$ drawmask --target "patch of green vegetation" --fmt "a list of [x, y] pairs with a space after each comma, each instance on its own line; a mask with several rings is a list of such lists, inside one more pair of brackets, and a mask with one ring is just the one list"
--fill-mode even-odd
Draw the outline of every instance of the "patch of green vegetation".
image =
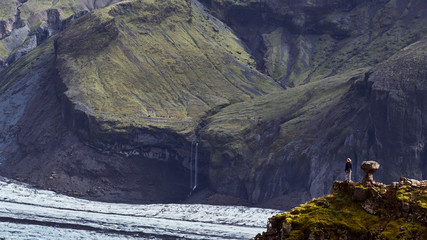
[[404, 186], [396, 192], [396, 197], [399, 201], [404, 202], [411, 202], [412, 200], [412, 194], [411, 187], [409, 186]]
[[[212, 169], [225, 167], [240, 158], [248, 160], [250, 169], [249, 174], [244, 176], [245, 182], [254, 177], [256, 172], [265, 167], [266, 162], [271, 166], [276, 166], [282, 163], [276, 155], [281, 153], [274, 149], [281, 149], [296, 138], [303, 136], [307, 144], [317, 137], [312, 128], [319, 119], [324, 119], [329, 109], [337, 104], [349, 88], [351, 84], [348, 80], [353, 77], [362, 77], [368, 69], [360, 69], [355, 71], [288, 89], [283, 92], [273, 93], [239, 103], [236, 103], [224, 108], [219, 112], [207, 119], [207, 125], [200, 131], [204, 146], [210, 146], [211, 154]], [[254, 149], [259, 148], [263, 137], [275, 140], [262, 148], [267, 150], [254, 155]], [[297, 151], [294, 151], [294, 159], [298, 159], [295, 164], [299, 166], [304, 166], [303, 155], [299, 156]], [[232, 158], [223, 158], [222, 152], [231, 152]]]
[[402, 218], [398, 218], [398, 219], [388, 222], [384, 230], [381, 232], [380, 237], [384, 237], [386, 239], [419, 239], [419, 237], [427, 232], [427, 227], [423, 226], [420, 224], [416, 222], [412, 221], [408, 222], [406, 219]]
[[417, 205], [422, 208], [426, 210], [427, 210], [427, 192], [424, 192], [423, 195], [420, 196], [417, 201]]
[[24, 19], [29, 19], [35, 15], [36, 13], [40, 13], [52, 7], [52, 1], [50, 0], [29, 0], [23, 4], [20, 8], [21, 12], [21, 18]]
[[254, 62], [244, 47], [230, 29], [206, 13], [201, 5], [184, 1], [176, 1], [172, 0], [159, 3], [146, 0], [119, 4], [95, 11], [83, 17], [65, 31], [58, 40], [60, 65], [59, 70], [68, 89], [66, 93], [69, 98], [88, 113], [102, 121], [117, 121], [126, 126], [151, 127], [171, 129], [180, 133], [191, 133], [202, 116], [208, 111], [216, 107], [247, 100], [266, 93], [282, 90], [273, 81], [253, 69]]
[[28, 19], [32, 17], [33, 15], [34, 17], [34, 13], [33, 9], [32, 9], [27, 5], [25, 4], [20, 7], [21, 15], [20, 13], [20, 17], [23, 19]]
[[425, 189], [421, 189], [414, 187], [408, 186], [404, 186], [396, 192], [396, 199], [400, 201], [401, 202], [411, 203], [415, 203], [415, 205], [423, 209], [427, 209], [427, 192]]
[[16, 12], [16, 7], [17, 1], [15, 0], [0, 0], [0, 20], [4, 20], [5, 21], [10, 18], [14, 18], [14, 14], [12, 13]]
[[9, 53], [1, 41], [0, 44], [0, 59], [6, 59], [8, 57]]
[[[350, 196], [343, 194], [333, 194], [322, 198], [313, 200], [294, 209], [289, 212], [277, 215], [274, 217], [284, 220], [284, 224], [292, 224], [292, 230], [289, 239], [301, 239], [301, 232], [308, 233], [319, 234], [320, 232], [332, 234], [338, 236], [343, 232], [353, 235], [360, 235], [366, 233], [375, 233], [377, 230], [378, 224], [378, 217], [374, 215], [369, 214], [356, 203], [351, 200]], [[297, 230], [294, 234], [294, 229]]]
[[22, 57], [12, 64], [5, 68], [0, 71], [0, 94], [6, 90], [11, 84], [25, 76], [25, 75], [30, 74], [30, 68], [31, 70], [40, 59], [45, 58], [45, 56], [49, 56], [53, 57], [53, 43], [55, 36], [29, 53]]
[[61, 18], [64, 19], [69, 17], [74, 14], [79, 12], [85, 9], [84, 5], [84, 1], [66, 0], [53, 1], [51, 0], [29, 0], [23, 4], [20, 8], [21, 14], [22, 19], [30, 20], [30, 25], [35, 25], [32, 23], [38, 19], [40, 22], [40, 16], [34, 16], [38, 13], [41, 13], [49, 9], [56, 9], [60, 10]]
[[[361, 207], [360, 203], [352, 200], [351, 194], [348, 194], [349, 190], [355, 188], [372, 189], [355, 183], [349, 184], [337, 183], [334, 193], [320, 198], [314, 199], [293, 209], [289, 212], [282, 213], [274, 216], [275, 220], [282, 225], [284, 229], [291, 229], [290, 235], [285, 239], [306, 239], [310, 236], [322, 236], [326, 239], [338, 239], [339, 236], [345, 236], [353, 238], [369, 236], [369, 239], [424, 239], [427, 235], [427, 227], [420, 222], [412, 218], [405, 218], [396, 216], [396, 211], [395, 207], [400, 208], [393, 195], [387, 193], [381, 189], [373, 189], [381, 195], [372, 200], [387, 203], [375, 214], [370, 214]], [[420, 199], [426, 197], [424, 188], [404, 186], [397, 195], [403, 191], [412, 194], [413, 199]], [[393, 193], [393, 189], [388, 188]]]
[[59, 0], [53, 5], [52, 3], [52, 7], [55, 8], [61, 9], [63, 13], [63, 16], [62, 16], [64, 19], [69, 17], [72, 15], [84, 10], [83, 5], [82, 7], [79, 3], [83, 1], [67, 0]]

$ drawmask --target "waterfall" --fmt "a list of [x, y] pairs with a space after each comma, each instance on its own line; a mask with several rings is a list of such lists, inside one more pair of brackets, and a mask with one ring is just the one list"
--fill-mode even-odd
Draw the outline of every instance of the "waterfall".
[[190, 170], [190, 189], [193, 189], [193, 149], [194, 141], [191, 142], [190, 156], [190, 160], [189, 164]]
[[193, 189], [194, 191], [197, 187], [198, 183], [198, 142], [196, 142], [195, 153], [195, 162], [194, 179], [194, 185]]
[[[190, 173], [190, 187], [191, 191], [190, 194], [197, 188], [198, 184], [198, 144], [197, 139], [194, 141], [192, 141], [190, 151], [189, 165]], [[194, 158], [193, 156], [194, 153]]]

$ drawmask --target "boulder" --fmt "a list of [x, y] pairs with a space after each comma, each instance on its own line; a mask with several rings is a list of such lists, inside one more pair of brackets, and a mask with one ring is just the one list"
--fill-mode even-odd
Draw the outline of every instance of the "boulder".
[[361, 163], [361, 168], [366, 174], [362, 181], [362, 182], [364, 185], [375, 184], [375, 182], [373, 178], [373, 174], [379, 169], [380, 165], [378, 162], [372, 161], [365, 161]]

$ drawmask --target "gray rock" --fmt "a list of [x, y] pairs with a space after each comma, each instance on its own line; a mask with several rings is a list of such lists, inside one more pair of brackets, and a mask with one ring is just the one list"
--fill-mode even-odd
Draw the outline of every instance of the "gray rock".
[[400, 183], [398, 182], [392, 182], [391, 184], [392, 188], [397, 189], [400, 185]]
[[361, 163], [361, 168], [366, 174], [363, 180], [362, 181], [363, 184], [375, 184], [375, 182], [373, 178], [373, 174], [379, 169], [380, 165], [378, 162], [372, 161], [365, 161]]

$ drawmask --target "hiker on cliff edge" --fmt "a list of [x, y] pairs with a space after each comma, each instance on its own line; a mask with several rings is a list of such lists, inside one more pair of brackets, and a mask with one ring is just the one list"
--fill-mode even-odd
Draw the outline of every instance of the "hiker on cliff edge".
[[345, 168], [345, 181], [350, 182], [351, 180], [352, 165], [351, 160], [350, 158], [347, 158], [347, 162]]

